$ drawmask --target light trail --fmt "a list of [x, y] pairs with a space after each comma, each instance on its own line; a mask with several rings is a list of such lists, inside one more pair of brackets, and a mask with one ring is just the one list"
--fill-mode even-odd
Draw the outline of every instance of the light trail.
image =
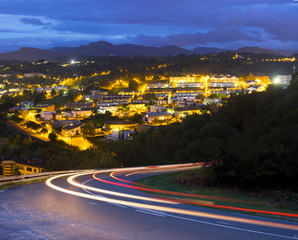
[[205, 218], [222, 220], [248, 224], [259, 225], [268, 227], [279, 228], [298, 231], [298, 226], [288, 224], [276, 223], [250, 219], [234, 217], [224, 216], [216, 214], [207, 213], [189, 210], [179, 209], [161, 206], [132, 202], [97, 196], [66, 189], [55, 185], [52, 182], [53, 180], [71, 175], [72, 174], [64, 174], [49, 178], [46, 182], [46, 184], [53, 189], [62, 192], [72, 195], [104, 202], [118, 204], [132, 207], [136, 208], [140, 208], [153, 210], [179, 214]]
[[[233, 202], [245, 203], [252, 204], [256, 204], [260, 205], [262, 204], [253, 201], [241, 200], [237, 199], [227, 198], [212, 196], [196, 194], [185, 193], [169, 191], [160, 190], [156, 190], [159, 192], [160, 191], [164, 191], [159, 193], [170, 194], [179, 195], [194, 198], [201, 198], [209, 200], [217, 200]], [[119, 181], [128, 183], [136, 185], [142, 186], [151, 191], [155, 193], [156, 189], [146, 185], [142, 184], [135, 183], [131, 181], [129, 181], [116, 177], [115, 174], [121, 174], [121, 172], [111, 172], [110, 175], [113, 178]], [[132, 172], [132, 174], [135, 174], [142, 172], [145, 172], [154, 171], [149, 169], [150, 170], [143, 170]], [[130, 176], [131, 174], [127, 174], [124, 176]]]
[[[131, 184], [145, 187], [149, 188], [148, 186], [143, 184], [137, 183], [130, 181], [122, 179], [119, 178], [114, 175], [119, 174], [121, 174], [126, 172], [128, 171], [122, 172], [124, 171], [120, 172], [116, 172], [114, 171], [110, 173], [110, 176], [115, 179], [119, 181], [124, 182]], [[125, 176], [134, 174], [142, 172], [145, 172], [154, 171], [149, 169], [145, 170], [143, 170], [135, 171], [129, 174], [126, 174]]]
[[[131, 186], [126, 184], [113, 182], [111, 181], [101, 179], [97, 177], [96, 176], [97, 173], [93, 173], [93, 178], [99, 181], [114, 185], [121, 186], [127, 188], [137, 189], [138, 190], [151, 192], [164, 194], [168, 194], [177, 196], [192, 197], [202, 198], [223, 200], [222, 198], [210, 196], [207, 197], [203, 195], [199, 195], [186, 193], [177, 192], [161, 190], [157, 189], [152, 189], [136, 186]], [[211, 204], [194, 202], [189, 201], [177, 200], [172, 200], [176, 202], [191, 204], [209, 207], [224, 209], [234, 210], [246, 212], [260, 213], [264, 214], [291, 217], [298, 218], [298, 214], [287, 213], [270, 211], [261, 210], [244, 208], [235, 207], [220, 205]], [[227, 201], [233, 201], [233, 199], [229, 200]], [[120, 178], [116, 178], [117, 180]]]
[[80, 176], [87, 175], [91, 174], [89, 173], [81, 173], [83, 174], [79, 174], [69, 177], [67, 180], [70, 184], [77, 187], [86, 189], [91, 191], [98, 192], [106, 194], [111, 195], [128, 198], [132, 198], [134, 199], [148, 201], [161, 203], [174, 204], [179, 204], [179, 203], [168, 200], [166, 200], [155, 198], [143, 197], [135, 195], [130, 194], [126, 194], [112, 191], [96, 188], [81, 184], [74, 180], [76, 178]]

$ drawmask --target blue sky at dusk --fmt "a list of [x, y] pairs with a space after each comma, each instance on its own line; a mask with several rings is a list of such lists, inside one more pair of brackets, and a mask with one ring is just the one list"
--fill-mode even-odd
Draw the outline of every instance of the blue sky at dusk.
[[49, 48], [56, 46], [76, 46], [102, 40], [115, 44], [130, 43], [151, 46], [159, 46], [174, 45], [186, 48], [193, 48], [198, 46], [234, 49], [245, 46], [255, 46], [276, 49], [298, 49], [298, 1], [292, 0], [0, 0], [0, 52], [12, 51], [24, 46], [28, 47]]

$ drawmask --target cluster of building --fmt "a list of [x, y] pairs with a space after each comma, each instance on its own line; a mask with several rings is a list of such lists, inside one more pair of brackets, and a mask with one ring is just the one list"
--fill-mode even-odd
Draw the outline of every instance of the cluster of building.
[[[29, 101], [23, 102], [17, 106], [9, 110], [10, 114], [17, 113], [27, 121], [35, 121], [39, 123], [43, 122], [48, 125], [50, 129], [59, 129], [61, 135], [69, 138], [82, 135], [82, 131], [87, 119], [96, 114], [104, 114], [108, 113], [121, 119], [128, 117], [132, 117], [136, 114], [142, 115], [143, 123], [151, 127], [154, 126], [164, 125], [179, 121], [189, 115], [194, 114], [210, 113], [210, 105], [215, 106], [221, 105], [221, 100], [220, 95], [228, 95], [239, 92], [263, 91], [271, 81], [268, 76], [250, 76], [244, 80], [238, 77], [229, 75], [213, 75], [209, 76], [195, 75], [191, 76], [177, 77], [171, 77], [166, 81], [145, 84], [139, 92], [123, 90], [116, 94], [110, 94], [110, 91], [106, 89], [98, 89], [90, 90], [88, 95], [82, 96], [82, 101], [78, 101], [65, 104], [64, 108], [56, 109], [54, 104], [35, 105]], [[102, 129], [96, 127], [95, 131], [96, 135], [106, 135], [106, 139], [129, 139], [132, 132], [126, 132], [119, 134], [119, 131], [127, 130], [132, 131], [137, 130], [136, 126], [130, 127], [123, 122], [115, 128], [108, 124]], [[55, 86], [47, 88], [42, 90], [48, 92], [53, 89], [67, 91], [66, 86]], [[35, 88], [35, 92], [41, 89]], [[151, 96], [149, 99], [144, 96]], [[114, 131], [118, 131], [117, 135]]]
[[[33, 133], [42, 135], [47, 137], [53, 131], [59, 134], [59, 138], [71, 145], [78, 137], [85, 141], [83, 137], [84, 130], [90, 118], [102, 114], [118, 117], [118, 120], [108, 121], [104, 121], [104, 126], [99, 127], [94, 126], [93, 136], [103, 136], [105, 140], [110, 141], [118, 140], [123, 141], [132, 139], [136, 131], [143, 132], [156, 128], [161, 125], [166, 125], [178, 121], [180, 121], [188, 115], [210, 113], [214, 109], [222, 104], [222, 96], [228, 96], [235, 93], [241, 92], [264, 91], [271, 82], [268, 76], [249, 76], [245, 79], [234, 76], [226, 75], [213, 75], [209, 76], [195, 75], [190, 76], [176, 77], [171, 77], [167, 80], [156, 82], [149, 81], [140, 88], [143, 90], [135, 92], [123, 89], [116, 94], [111, 94], [109, 89], [98, 89], [90, 90], [87, 95], [82, 95], [81, 101], [68, 102], [62, 108], [56, 109], [55, 104], [35, 104], [31, 101], [26, 101], [22, 102], [17, 106], [9, 109], [9, 116], [17, 115], [26, 122], [30, 121], [39, 124], [48, 131], [42, 131], [42, 128], [30, 130]], [[37, 166], [8, 161], [2, 164], [6, 176], [17, 169], [21, 174], [36, 173], [44, 170]], [[1, 93], [12, 94], [20, 94], [25, 90], [43, 91], [49, 94], [53, 89], [57, 92], [62, 90], [66, 95], [68, 90], [64, 85], [54, 85], [47, 88], [40, 88], [36, 85], [21, 89], [6, 89]], [[283, 87], [287, 87], [290, 83], [291, 76], [281, 75], [276, 77], [274, 82], [282, 84]], [[124, 120], [135, 116], [137, 113], [141, 118], [143, 123]], [[77, 141], [79, 146], [82, 143]]]

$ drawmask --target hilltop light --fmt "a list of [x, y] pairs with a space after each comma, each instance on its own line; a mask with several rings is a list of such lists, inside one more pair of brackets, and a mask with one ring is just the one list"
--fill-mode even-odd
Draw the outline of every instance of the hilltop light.
[[280, 84], [281, 83], [281, 79], [278, 77], [276, 77], [273, 81], [274, 84]]
[[71, 64], [74, 64], [75, 62], [75, 60], [71, 60]]

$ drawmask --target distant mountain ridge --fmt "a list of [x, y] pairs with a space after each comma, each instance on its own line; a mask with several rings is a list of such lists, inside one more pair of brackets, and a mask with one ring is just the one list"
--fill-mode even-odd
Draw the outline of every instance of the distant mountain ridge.
[[97, 42], [93, 42], [87, 45], [83, 45], [76, 47], [55, 47], [47, 50], [35, 48], [24, 47], [16, 51], [7, 53], [0, 53], [0, 60], [9, 60], [32, 61], [36, 61], [40, 59], [52, 60], [64, 57], [74, 57], [85, 58], [109, 56], [135, 57], [136, 56], [166, 56], [170, 55], [175, 56], [182, 54], [188, 55], [197, 54], [217, 53], [226, 52], [249, 53], [256, 53], [279, 54], [288, 56], [298, 52], [298, 51], [280, 50], [272, 50], [255, 47], [246, 47], [234, 50], [204, 47], [199, 47], [189, 50], [175, 46], [155, 47], [150, 47], [132, 44], [128, 44], [114, 45], [108, 42], [102, 41]]

